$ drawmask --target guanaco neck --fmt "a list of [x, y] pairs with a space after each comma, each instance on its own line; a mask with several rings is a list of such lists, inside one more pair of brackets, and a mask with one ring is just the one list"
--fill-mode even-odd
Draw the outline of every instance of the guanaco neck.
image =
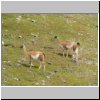
[[25, 55], [28, 56], [27, 51], [25, 45], [23, 45], [23, 50]]

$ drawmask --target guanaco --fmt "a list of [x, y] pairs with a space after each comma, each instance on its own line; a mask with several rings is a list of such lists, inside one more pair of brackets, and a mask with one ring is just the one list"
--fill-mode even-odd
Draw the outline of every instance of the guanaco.
[[75, 59], [76, 63], [78, 60], [78, 55], [79, 57], [78, 52], [78, 50], [80, 46], [80, 43], [78, 42], [68, 40], [64, 41], [60, 41], [58, 37], [58, 36], [53, 37], [58, 40], [58, 45], [62, 48], [63, 52], [63, 56], [64, 56], [66, 51], [67, 51], [67, 57], [68, 55], [68, 50], [71, 49], [73, 50], [73, 53], [72, 58]]
[[44, 69], [45, 72], [45, 61], [44, 63], [45, 58], [45, 54], [43, 52], [39, 51], [27, 51], [25, 45], [24, 44], [19, 47], [22, 48], [23, 48], [24, 54], [30, 58], [30, 69], [32, 65], [32, 58], [34, 60], [38, 60], [40, 63], [39, 70], [43, 65]]

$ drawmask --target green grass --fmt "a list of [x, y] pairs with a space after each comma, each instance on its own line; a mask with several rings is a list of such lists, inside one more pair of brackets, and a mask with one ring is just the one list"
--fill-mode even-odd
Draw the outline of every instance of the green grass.
[[[97, 86], [98, 84], [98, 31], [98, 15], [96, 14], [2, 14], [2, 42], [3, 40], [5, 44], [8, 44], [8, 46], [2, 46], [2, 85], [5, 86]], [[72, 59], [67, 57], [63, 57], [57, 54], [57, 53], [61, 53], [61, 51], [58, 47], [57, 43], [54, 39], [55, 34], [56, 35], [62, 40], [72, 40], [80, 42], [81, 46], [79, 50], [79, 63], [77, 64], [71, 61]], [[46, 56], [46, 72], [43, 72], [43, 69], [38, 70], [39, 64], [38, 62], [33, 61], [33, 62], [35, 66], [30, 69], [29, 66], [29, 59], [24, 55], [22, 50], [19, 48], [22, 43], [26, 44], [27, 50], [39, 50], [44, 52]], [[22, 63], [24, 64], [19, 64], [19, 62], [23, 57], [26, 60]], [[20, 21], [18, 23], [16, 19], [16, 17], [17, 19], [19, 15], [20, 16], [22, 17]], [[32, 45], [31, 40], [35, 40], [35, 45]], [[34, 37], [32, 34], [38, 35], [38, 37]], [[51, 65], [47, 63], [47, 62], [51, 62]], [[17, 37], [22, 36], [22, 39]]]

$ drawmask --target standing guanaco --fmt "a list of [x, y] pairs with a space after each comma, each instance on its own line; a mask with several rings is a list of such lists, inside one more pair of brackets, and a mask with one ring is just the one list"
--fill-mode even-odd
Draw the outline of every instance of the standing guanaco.
[[22, 48], [23, 48], [24, 54], [30, 58], [30, 69], [32, 65], [32, 58], [34, 60], [38, 60], [40, 63], [39, 70], [43, 65], [44, 69], [45, 72], [45, 63], [44, 65], [45, 61], [44, 63], [45, 58], [45, 54], [43, 52], [39, 51], [27, 51], [25, 45], [24, 44], [19, 47]]
[[63, 52], [63, 57], [65, 53], [67, 50], [67, 57], [68, 55], [68, 50], [71, 49], [73, 50], [73, 56], [72, 54], [73, 60], [74, 58], [77, 63], [78, 59], [78, 55], [79, 57], [78, 52], [78, 50], [80, 46], [80, 43], [78, 42], [66, 40], [67, 41], [60, 41], [58, 37], [58, 36], [53, 37], [58, 40], [58, 45], [62, 48]]

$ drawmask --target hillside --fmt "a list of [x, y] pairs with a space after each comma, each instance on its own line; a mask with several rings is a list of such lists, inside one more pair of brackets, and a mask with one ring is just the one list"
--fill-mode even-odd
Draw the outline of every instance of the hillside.
[[[2, 46], [2, 86], [97, 86], [98, 84], [98, 15], [96, 14], [2, 14], [2, 41], [5, 43]], [[57, 46], [57, 42], [54, 38], [54, 36], [58, 36], [61, 40], [72, 40], [78, 42], [80, 42], [81, 45], [79, 51], [79, 61], [78, 63], [72, 62], [72, 58], [61, 56], [62, 52], [58, 45]], [[39, 70], [38, 71], [39, 63], [35, 61], [32, 62], [35, 66], [30, 69], [29, 66], [29, 58], [26, 57], [20, 47], [23, 43], [24, 43], [27, 48], [27, 50], [35, 50], [42, 51], [45, 53], [46, 57], [46, 70], [44, 73], [43, 68]]]

